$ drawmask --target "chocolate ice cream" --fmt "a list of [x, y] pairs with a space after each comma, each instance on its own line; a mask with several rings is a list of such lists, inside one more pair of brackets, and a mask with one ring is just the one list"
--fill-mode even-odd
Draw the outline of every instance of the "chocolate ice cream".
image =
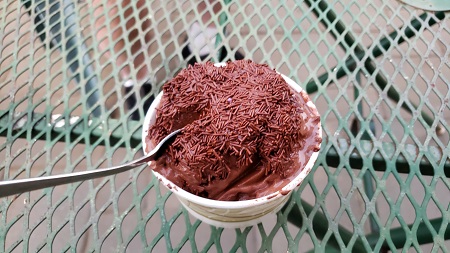
[[166, 154], [153, 164], [153, 169], [183, 189], [199, 196], [217, 200], [230, 201], [253, 199], [278, 191], [296, 176], [307, 162], [312, 153], [319, 150], [321, 139], [313, 134], [320, 120], [318, 112], [305, 104], [309, 101], [307, 94], [295, 92], [277, 72], [264, 64], [257, 64], [248, 60], [229, 62], [223, 67], [216, 67], [212, 63], [196, 64], [181, 71], [178, 75], [163, 86], [163, 95], [156, 116], [156, 121], [150, 128], [146, 142], [152, 146], [174, 130], [184, 128], [167, 150]]

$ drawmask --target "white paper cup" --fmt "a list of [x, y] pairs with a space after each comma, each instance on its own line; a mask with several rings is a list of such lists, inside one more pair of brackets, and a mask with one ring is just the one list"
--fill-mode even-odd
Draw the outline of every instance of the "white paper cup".
[[[235, 201], [221, 201], [209, 199], [197, 196], [186, 191], [180, 188], [160, 174], [152, 170], [153, 174], [158, 178], [161, 183], [174, 193], [181, 203], [188, 211], [193, 216], [207, 223], [217, 227], [232, 228], [246, 227], [259, 223], [265, 216], [270, 215], [279, 211], [289, 198], [293, 190], [299, 186], [311, 170], [318, 156], [318, 152], [313, 152], [307, 163], [294, 179], [280, 190], [263, 197], [251, 200]], [[150, 125], [154, 124], [156, 117], [156, 110], [162, 97], [162, 91], [154, 100], [145, 117], [143, 127], [142, 138], [144, 153], [146, 153], [147, 147], [146, 139]], [[282, 75], [288, 84], [297, 92], [302, 92], [302, 88], [292, 80]], [[317, 126], [317, 133], [312, 135], [311, 138], [322, 137], [322, 133], [320, 121]], [[316, 110], [315, 106], [310, 100], [307, 105]], [[219, 66], [224, 64], [216, 64]]]

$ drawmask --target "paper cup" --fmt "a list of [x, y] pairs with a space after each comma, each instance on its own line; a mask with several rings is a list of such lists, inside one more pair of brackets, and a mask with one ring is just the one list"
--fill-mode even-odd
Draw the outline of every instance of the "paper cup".
[[[152, 170], [153, 174], [157, 177], [162, 184], [175, 194], [183, 206], [187, 209], [190, 214], [206, 223], [217, 227], [232, 228], [246, 227], [257, 224], [265, 217], [279, 211], [289, 198], [292, 191], [300, 185], [311, 170], [318, 156], [318, 152], [313, 152], [305, 166], [299, 170], [298, 175], [289, 183], [280, 190], [272, 193], [266, 196], [251, 200], [235, 201], [221, 201], [209, 199], [197, 196], [186, 191], [180, 188], [160, 174]], [[156, 110], [162, 97], [162, 91], [154, 100], [145, 117], [143, 127], [142, 138], [144, 153], [146, 153], [147, 147], [146, 139], [150, 125], [153, 125], [156, 119]], [[297, 92], [302, 92], [302, 88], [292, 80], [286, 76], [282, 75], [288, 84]], [[315, 129], [318, 131], [310, 138], [322, 137], [322, 133], [320, 121]], [[315, 105], [310, 101], [306, 104], [314, 110], [316, 110]], [[217, 66], [223, 66], [223, 64], [217, 64]]]

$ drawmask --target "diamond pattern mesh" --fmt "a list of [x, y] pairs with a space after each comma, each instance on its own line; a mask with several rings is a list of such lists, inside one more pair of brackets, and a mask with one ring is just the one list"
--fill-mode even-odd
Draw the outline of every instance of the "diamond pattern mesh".
[[[264, 62], [297, 81], [310, 92], [322, 116], [324, 140], [320, 157], [312, 173], [283, 210], [257, 226], [234, 230], [210, 227], [191, 217], [171, 194], [156, 181], [145, 167], [114, 176], [25, 193], [0, 200], [0, 252], [31, 251], [121, 251], [143, 250], [192, 252], [294, 252], [312, 250], [324, 251], [329, 246], [361, 252], [403, 248], [421, 252], [424, 243], [435, 252], [448, 251], [450, 194], [450, 142], [450, 67], [449, 60], [450, 22], [443, 12], [425, 12], [395, 1], [261, 1], [231, 1], [210, 19], [220, 28], [214, 51], [205, 60], [218, 61], [219, 51], [226, 51], [230, 60], [238, 51], [257, 62]], [[192, 58], [201, 61], [200, 55], [183, 56], [182, 51], [187, 44], [186, 29], [206, 13], [197, 9], [197, 1], [107, 1], [6, 0], [0, 2], [0, 174], [2, 179], [15, 179], [94, 169], [122, 163], [140, 155], [140, 124], [129, 119], [133, 110], [143, 116], [142, 102], [152, 94], [142, 94], [136, 106], [128, 109], [124, 101], [131, 96], [121, 86], [128, 80], [133, 81], [132, 92], [138, 93], [140, 85], [149, 80], [154, 85], [151, 93], [156, 94], [164, 82], [176, 74]], [[214, 7], [208, 3], [209, 13]]]

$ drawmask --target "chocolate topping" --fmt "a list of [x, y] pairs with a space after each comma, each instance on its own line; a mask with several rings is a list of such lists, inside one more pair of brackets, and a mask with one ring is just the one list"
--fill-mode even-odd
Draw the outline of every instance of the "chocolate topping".
[[[157, 143], [169, 133], [180, 128], [184, 128], [162, 158], [156, 164], [153, 169], [161, 174], [183, 189], [200, 196], [220, 200], [242, 200], [260, 197], [280, 189], [298, 174], [299, 170], [308, 161], [309, 157], [321, 141], [312, 133], [320, 119], [316, 111], [305, 105], [310, 100], [305, 92], [300, 94], [291, 89], [281, 75], [266, 65], [244, 60], [227, 63], [225, 67], [216, 67], [212, 63], [196, 64], [183, 70], [174, 78], [166, 83], [163, 88], [163, 95], [157, 113], [155, 124], [150, 127], [148, 138]], [[305, 140], [312, 139], [311, 143]]]

